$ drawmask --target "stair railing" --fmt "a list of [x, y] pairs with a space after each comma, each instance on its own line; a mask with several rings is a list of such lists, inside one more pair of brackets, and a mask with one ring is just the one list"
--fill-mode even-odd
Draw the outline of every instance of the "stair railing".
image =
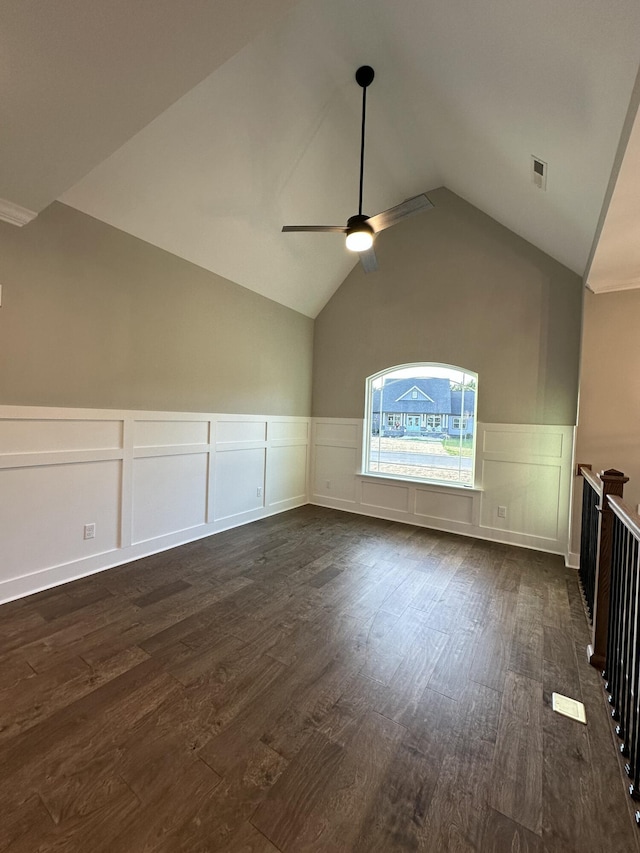
[[601, 671], [605, 666], [609, 628], [609, 605], [611, 581], [611, 564], [613, 528], [613, 511], [608, 500], [609, 496], [622, 498], [624, 486], [628, 481], [622, 472], [612, 469], [594, 475], [588, 466], [579, 466], [579, 472], [584, 480], [583, 493], [579, 577], [588, 616], [592, 626], [592, 641], [587, 650], [590, 663]]
[[[620, 751], [627, 759], [625, 770], [631, 781], [629, 792], [634, 799], [640, 800], [640, 606], [640, 517], [618, 497], [609, 497], [607, 501], [612, 513], [611, 591], [610, 598], [608, 637], [604, 676], [614, 719], [617, 723], [616, 732], [621, 741]], [[640, 824], [640, 809], [636, 814], [636, 821]]]

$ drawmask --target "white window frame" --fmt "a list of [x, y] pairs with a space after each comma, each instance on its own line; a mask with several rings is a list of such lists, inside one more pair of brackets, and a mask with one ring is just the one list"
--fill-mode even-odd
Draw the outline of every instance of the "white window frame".
[[[361, 473], [365, 475], [412, 482], [416, 481], [441, 485], [448, 485], [460, 488], [474, 488], [477, 426], [478, 375], [473, 371], [456, 365], [428, 362], [394, 365], [371, 376], [366, 379], [364, 430], [362, 447], [363, 451]], [[471, 456], [467, 457], [460, 454], [458, 458], [458, 477], [461, 476], [463, 468], [468, 469], [468, 464], [462, 465], [462, 459], [470, 459], [471, 480], [468, 482], [461, 479], [449, 479], [444, 476], [422, 476], [418, 473], [414, 476], [401, 473], [387, 473], [371, 469], [373, 440], [377, 439], [379, 448], [383, 437], [381, 430], [376, 437], [372, 433], [373, 418], [372, 410], [374, 383], [387, 375], [392, 375], [404, 371], [414, 371], [423, 370], [428, 377], [430, 368], [434, 369], [433, 377], [445, 377], [448, 370], [462, 375], [461, 380], [473, 379], [475, 383], [474, 396], [474, 412], [468, 416], [452, 416], [449, 412], [436, 415], [426, 415], [422, 413], [421, 423], [428, 425], [431, 417], [434, 424], [439, 421], [439, 427], [433, 427], [431, 431], [445, 431], [450, 420], [453, 429], [466, 430], [472, 423], [472, 441]], [[394, 417], [394, 413], [384, 412], [385, 402], [383, 397], [380, 407], [380, 418], [384, 415], [388, 429], [390, 418], [394, 424], [399, 420], [406, 426], [406, 419]], [[451, 470], [449, 466], [443, 466], [441, 470]], [[404, 468], [420, 467], [407, 464]], [[465, 426], [455, 426], [456, 420]], [[421, 375], [416, 372], [414, 376]], [[437, 470], [435, 465], [432, 470]]]

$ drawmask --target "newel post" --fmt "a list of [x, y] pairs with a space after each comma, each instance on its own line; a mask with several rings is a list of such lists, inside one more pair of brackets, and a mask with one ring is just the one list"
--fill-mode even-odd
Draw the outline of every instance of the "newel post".
[[600, 518], [594, 604], [592, 642], [588, 650], [590, 664], [602, 671], [605, 665], [607, 646], [613, 534], [613, 522], [614, 514], [609, 505], [608, 496], [612, 495], [622, 498], [624, 486], [629, 480], [623, 473], [614, 469], [601, 472], [602, 489], [601, 502], [599, 508]]

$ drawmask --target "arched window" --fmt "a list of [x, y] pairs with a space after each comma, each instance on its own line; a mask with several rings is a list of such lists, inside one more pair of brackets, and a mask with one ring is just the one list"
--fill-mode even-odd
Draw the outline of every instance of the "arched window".
[[478, 376], [475, 372], [451, 365], [432, 363], [419, 363], [394, 366], [369, 377], [366, 382], [366, 398], [363, 472], [369, 474], [473, 487], [474, 475]]

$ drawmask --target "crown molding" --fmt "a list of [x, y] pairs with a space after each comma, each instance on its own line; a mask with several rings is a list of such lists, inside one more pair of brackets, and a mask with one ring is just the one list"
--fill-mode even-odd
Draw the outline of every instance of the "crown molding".
[[19, 227], [25, 226], [39, 215], [35, 212], [4, 199], [0, 199], [0, 220]]
[[610, 280], [603, 283], [588, 281], [586, 285], [589, 290], [595, 294], [603, 293], [624, 291], [640, 289], [640, 277], [626, 280]]

